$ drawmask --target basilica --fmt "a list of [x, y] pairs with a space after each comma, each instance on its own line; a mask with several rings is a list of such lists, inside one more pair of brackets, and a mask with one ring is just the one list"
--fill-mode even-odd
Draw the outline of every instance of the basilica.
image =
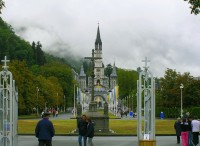
[[[104, 69], [105, 71], [102, 55], [102, 43], [101, 39], [99, 25], [97, 29], [97, 34], [95, 42], [94, 57], [99, 59], [94, 59], [94, 68], [93, 66], [94, 72], [94, 99], [98, 104], [99, 102], [99, 106], [103, 105], [103, 103], [108, 102], [109, 102], [108, 96], [110, 91], [111, 92], [114, 89], [117, 84], [117, 74], [115, 64], [115, 62], [112, 69], [112, 74], [111, 72], [110, 78], [104, 74]], [[79, 86], [82, 92], [86, 91], [86, 94], [90, 96], [91, 96], [92, 88], [92, 76], [88, 77], [88, 83], [86, 76], [83, 66], [82, 65], [80, 72], [78, 80], [79, 84]]]

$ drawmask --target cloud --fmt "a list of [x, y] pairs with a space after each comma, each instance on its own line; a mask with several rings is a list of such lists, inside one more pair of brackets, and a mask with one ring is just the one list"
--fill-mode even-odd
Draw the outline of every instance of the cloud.
[[16, 1], [5, 0], [6, 8], [4, 8], [2, 16], [5, 21], [13, 26], [18, 35], [29, 41], [41, 41], [43, 48], [46, 52], [63, 52], [56, 54], [61, 57], [65, 54], [73, 54], [81, 57], [90, 56], [91, 51], [94, 47], [98, 23], [100, 23], [100, 30], [103, 47], [103, 58], [104, 64], [113, 63], [115, 62], [117, 67], [137, 70], [137, 67], [143, 67], [145, 56], [152, 61], [149, 64], [151, 70], [155, 76], [163, 76], [167, 68], [175, 69], [180, 73], [189, 72], [194, 76], [199, 76], [200, 72], [199, 59], [199, 45], [198, 40], [200, 37], [200, 32], [199, 28], [200, 22], [198, 16], [191, 15], [188, 3], [184, 1], [172, 0], [165, 1], [155, 0], [143, 0], [137, 1], [127, 0], [123, 1], [119, 0], [64, 0], [28, 0], [14, 0]]

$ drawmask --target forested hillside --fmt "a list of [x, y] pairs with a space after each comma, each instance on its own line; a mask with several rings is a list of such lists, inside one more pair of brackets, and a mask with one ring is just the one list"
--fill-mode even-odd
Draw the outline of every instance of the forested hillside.
[[[73, 91], [73, 85], [74, 83], [73, 79], [72, 70], [69, 64], [66, 60], [50, 55], [42, 51], [42, 45], [39, 41], [30, 43], [22, 39], [18, 36], [14, 32], [12, 27], [5, 22], [0, 18], [0, 59], [3, 60], [5, 55], [11, 61], [8, 65], [10, 70], [13, 74], [13, 78], [16, 80], [16, 84], [18, 88], [19, 96], [19, 114], [26, 114], [33, 113], [35, 108], [38, 107], [40, 111], [43, 110], [45, 105], [49, 107], [61, 107], [65, 102], [67, 106], [72, 105]], [[74, 65], [74, 68], [79, 68]], [[76, 62], [71, 64], [76, 64]]]

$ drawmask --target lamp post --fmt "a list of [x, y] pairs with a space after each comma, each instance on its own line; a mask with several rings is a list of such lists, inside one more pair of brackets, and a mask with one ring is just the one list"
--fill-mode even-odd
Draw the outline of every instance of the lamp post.
[[47, 104], [48, 102], [46, 100], [45, 104], [45, 108], [44, 112], [47, 112]]
[[58, 110], [58, 92], [57, 94], [57, 112]]
[[184, 87], [182, 83], [181, 83], [180, 87], [181, 91], [181, 117], [183, 117], [183, 113], [182, 104], [183, 106], [182, 97], [182, 90]]
[[74, 87], [74, 105], [73, 112], [74, 116], [76, 116], [75, 111], [76, 113], [75, 106], [75, 84]]
[[40, 88], [36, 87], [37, 91], [37, 117], [38, 115], [38, 97], [39, 89]]
[[64, 113], [65, 111], [65, 94], [64, 96]]
[[83, 105], [82, 108], [83, 113], [85, 108], [84, 106], [85, 98], [85, 94], [83, 94], [82, 103]]

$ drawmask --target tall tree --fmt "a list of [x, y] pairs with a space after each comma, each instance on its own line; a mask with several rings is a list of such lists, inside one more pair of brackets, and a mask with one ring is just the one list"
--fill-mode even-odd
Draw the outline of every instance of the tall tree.
[[112, 71], [112, 65], [110, 64], [108, 64], [105, 69], [105, 74], [109, 79], [109, 89], [110, 87], [110, 78]]
[[117, 72], [118, 78], [119, 92], [119, 96], [121, 99], [126, 97], [130, 95], [135, 95], [137, 88], [138, 73], [136, 71], [132, 70], [125, 70], [118, 68]]
[[35, 58], [36, 64], [39, 65], [44, 65], [46, 62], [45, 55], [43, 51], [42, 50], [42, 44], [38, 41], [36, 45], [34, 41], [33, 41], [32, 45], [32, 49], [34, 53], [33, 53]]
[[185, 0], [183, 1], [188, 1], [188, 2], [191, 6], [190, 5], [191, 10], [191, 14], [192, 13], [196, 15], [200, 13], [200, 0]]
[[0, 15], [2, 12], [3, 7], [5, 7], [5, 4], [3, 0], [0, 0]]
[[190, 85], [193, 84], [193, 79], [190, 75], [189, 73], [185, 73], [181, 75], [181, 74], [176, 72], [176, 71], [171, 69], [167, 69], [163, 78], [161, 78], [161, 88], [160, 95], [161, 93], [160, 102], [159, 100], [160, 104], [158, 105], [166, 107], [180, 107], [181, 96], [180, 85], [182, 84], [184, 85], [183, 92], [183, 105], [186, 105], [184, 106], [188, 107], [191, 106], [187, 103], [190, 101], [190, 94], [193, 94], [185, 91], [189, 90], [188, 88], [192, 86]]
[[62, 94], [65, 95], [66, 99], [70, 105], [71, 105], [73, 97], [73, 76], [71, 68], [70, 68], [66, 65], [62, 63], [56, 62], [51, 62], [53, 63], [45, 64], [45, 65], [40, 67], [40, 74], [46, 77], [50, 77], [53, 76], [57, 78], [58, 78], [59, 83], [61, 86], [64, 93]]

